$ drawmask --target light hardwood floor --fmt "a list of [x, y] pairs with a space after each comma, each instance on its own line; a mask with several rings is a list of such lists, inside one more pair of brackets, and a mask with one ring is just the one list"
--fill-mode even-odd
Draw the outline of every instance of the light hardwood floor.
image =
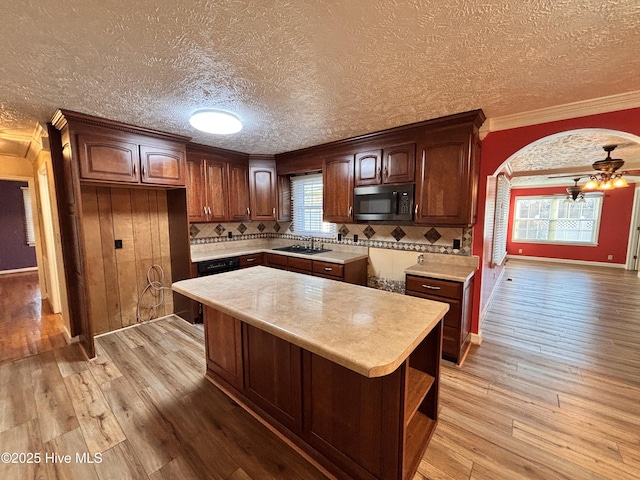
[[[442, 372], [440, 421], [415, 479], [640, 479], [640, 280], [629, 272], [511, 261], [483, 327], [484, 344], [473, 348], [461, 369], [444, 361]], [[97, 338], [98, 358], [87, 364], [74, 344], [0, 366], [0, 452], [37, 452], [72, 456], [72, 463], [0, 464], [0, 479], [57, 478], [224, 479], [239, 480], [323, 478], [320, 473], [204, 379], [203, 328], [171, 317]], [[101, 464], [77, 463], [74, 455], [102, 453]]]

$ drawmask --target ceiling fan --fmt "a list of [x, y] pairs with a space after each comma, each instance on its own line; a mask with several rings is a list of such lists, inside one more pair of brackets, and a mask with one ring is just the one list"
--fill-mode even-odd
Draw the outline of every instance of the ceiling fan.
[[566, 188], [567, 194], [566, 201], [580, 202], [584, 202], [586, 196], [601, 196], [604, 194], [602, 192], [594, 191], [589, 191], [585, 192], [584, 186], [579, 186], [578, 181], [583, 177], [573, 177], [574, 185], [570, 186]]
[[[614, 188], [621, 188], [629, 185], [623, 175], [640, 175], [640, 170], [617, 171], [624, 166], [624, 160], [611, 157], [611, 152], [616, 149], [618, 145], [605, 145], [603, 148], [607, 154], [606, 158], [593, 163], [592, 167], [595, 173], [587, 173], [583, 175], [570, 174], [551, 177], [552, 178], [574, 177], [575, 185], [568, 188], [579, 188], [576, 181], [584, 177], [589, 177], [588, 181], [582, 188], [582, 190], [608, 190]], [[567, 192], [571, 195], [574, 194]]]

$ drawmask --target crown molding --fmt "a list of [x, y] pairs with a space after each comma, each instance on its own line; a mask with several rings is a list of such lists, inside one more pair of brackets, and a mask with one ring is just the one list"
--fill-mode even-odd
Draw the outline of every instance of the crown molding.
[[631, 92], [571, 103], [515, 114], [498, 117], [488, 118], [480, 129], [480, 138], [483, 139], [488, 133], [498, 131], [522, 127], [544, 123], [621, 110], [640, 107], [640, 90]]

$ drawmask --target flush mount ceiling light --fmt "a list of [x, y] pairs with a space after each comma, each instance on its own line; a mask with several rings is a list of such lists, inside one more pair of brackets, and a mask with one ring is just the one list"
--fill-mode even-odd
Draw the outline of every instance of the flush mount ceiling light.
[[235, 115], [222, 111], [210, 109], [196, 111], [190, 118], [189, 121], [192, 126], [197, 129], [208, 133], [224, 135], [236, 133], [240, 131], [243, 127], [241, 122]]

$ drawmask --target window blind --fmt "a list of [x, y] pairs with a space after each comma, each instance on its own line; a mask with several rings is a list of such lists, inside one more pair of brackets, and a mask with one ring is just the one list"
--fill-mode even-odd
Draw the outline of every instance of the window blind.
[[509, 210], [511, 190], [511, 184], [504, 174], [500, 174], [497, 179], [496, 196], [492, 256], [491, 265], [501, 265], [506, 257], [507, 253], [507, 234], [509, 215]]
[[334, 223], [322, 222], [323, 204], [323, 189], [322, 174], [310, 174], [312, 175], [297, 176], [291, 177], [293, 224], [292, 230], [294, 234], [316, 236], [334, 236], [336, 228]]
[[22, 191], [23, 196], [24, 208], [24, 223], [25, 227], [26, 241], [27, 245], [31, 246], [35, 246], [35, 234], [34, 229], [32, 209], [30, 192], [28, 187], [20, 187]]

